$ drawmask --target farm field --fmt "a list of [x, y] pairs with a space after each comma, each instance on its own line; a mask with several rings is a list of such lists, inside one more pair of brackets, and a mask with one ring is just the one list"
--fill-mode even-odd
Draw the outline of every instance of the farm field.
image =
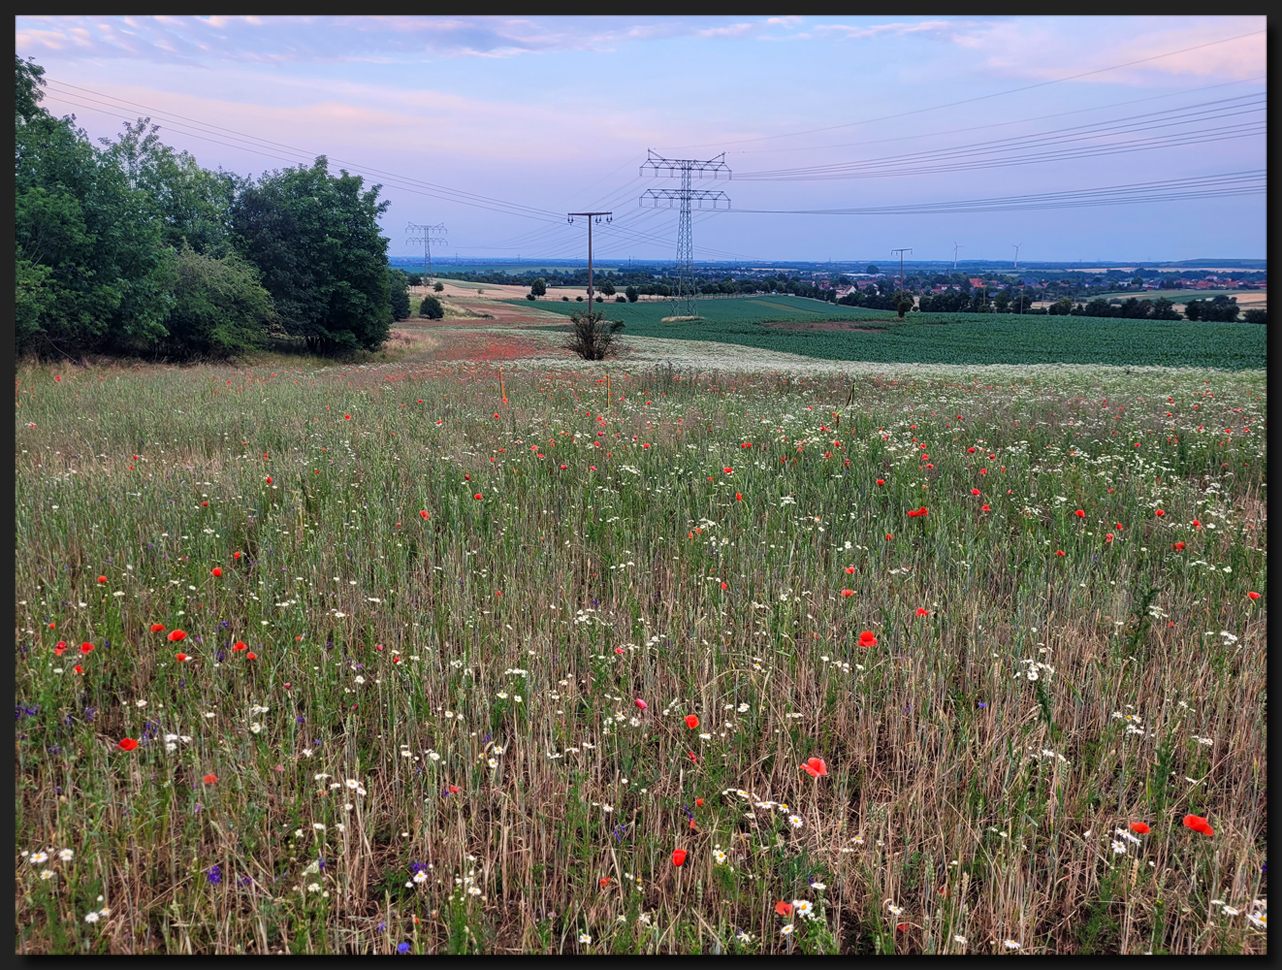
[[1181, 306], [1192, 300], [1203, 299], [1213, 299], [1218, 296], [1232, 297], [1236, 299], [1239, 305], [1245, 308], [1267, 306], [1267, 290], [1253, 290], [1225, 289], [1213, 290], [1173, 289], [1142, 292], [1129, 291], [1113, 292], [1097, 294], [1102, 299], [1126, 299], [1131, 297], [1153, 300], [1165, 298]]
[[848, 377], [649, 369], [530, 366], [412, 360], [367, 366], [17, 368], [15, 392], [16, 953], [1267, 953], [1266, 376], [1251, 371], [896, 367]]
[[[620, 337], [643, 336], [723, 342], [819, 358], [887, 363], [990, 364], [1062, 363], [1125, 366], [1204, 367], [1232, 370], [1264, 368], [1266, 357], [1266, 328], [1255, 324], [1213, 324], [1076, 317], [1023, 316], [1011, 314], [942, 314], [913, 312], [901, 321], [891, 312], [826, 305], [794, 297], [761, 297], [698, 301], [695, 307], [703, 320], [663, 323], [662, 318], [671, 313], [670, 303], [600, 305], [608, 319], [624, 319], [626, 326]], [[569, 315], [584, 304], [541, 302], [540, 309]]]

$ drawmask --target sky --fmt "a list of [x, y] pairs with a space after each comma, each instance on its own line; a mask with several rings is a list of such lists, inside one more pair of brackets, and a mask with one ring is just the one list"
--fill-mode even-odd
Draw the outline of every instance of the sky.
[[432, 254], [474, 260], [587, 258], [586, 220], [569, 212], [609, 211], [613, 216], [592, 227], [594, 262], [671, 260], [676, 256], [680, 210], [671, 202], [682, 181], [647, 157], [724, 163], [720, 178], [693, 171], [693, 252], [695, 260], [887, 262], [892, 249], [909, 248], [906, 260], [1154, 261], [1208, 257], [1265, 258], [1266, 33], [1263, 16], [699, 16], [76, 16], [16, 16], [15, 52], [45, 68], [44, 106], [57, 116], [72, 114], [91, 138], [118, 136], [124, 122], [150, 116], [166, 144], [191, 153], [203, 167], [254, 176], [328, 157], [331, 171], [359, 174], [392, 204], [381, 220], [391, 256], [424, 255], [408, 225], [436, 226]]

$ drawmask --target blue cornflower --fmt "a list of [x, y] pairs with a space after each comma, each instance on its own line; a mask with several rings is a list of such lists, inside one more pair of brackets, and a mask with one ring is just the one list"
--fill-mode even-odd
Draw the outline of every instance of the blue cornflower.
[[403, 942], [397, 945], [397, 952], [401, 954], [409, 953], [410, 949], [410, 944], [407, 942]]
[[222, 882], [222, 874], [219, 864], [213, 864], [206, 872], [207, 882], [214, 884], [218, 884]]

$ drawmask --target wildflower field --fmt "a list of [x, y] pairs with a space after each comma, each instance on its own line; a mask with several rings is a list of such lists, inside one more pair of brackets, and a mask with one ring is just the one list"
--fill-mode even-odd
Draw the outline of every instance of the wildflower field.
[[16, 953], [1266, 953], [1266, 379], [1262, 371], [982, 370], [842, 375], [504, 368], [486, 362], [315, 368], [18, 367], [15, 389]]

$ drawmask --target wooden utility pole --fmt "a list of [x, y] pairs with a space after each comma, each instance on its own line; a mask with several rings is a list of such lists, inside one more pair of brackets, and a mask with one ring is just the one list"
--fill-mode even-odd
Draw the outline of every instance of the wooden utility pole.
[[592, 240], [592, 224], [594, 220], [599, 224], [602, 217], [606, 217], [607, 222], [612, 221], [612, 212], [583, 212], [579, 213], [567, 213], [568, 223], [573, 223], [575, 216], [588, 217], [588, 267], [589, 271], [588, 294], [589, 312], [592, 312], [593, 294]]

